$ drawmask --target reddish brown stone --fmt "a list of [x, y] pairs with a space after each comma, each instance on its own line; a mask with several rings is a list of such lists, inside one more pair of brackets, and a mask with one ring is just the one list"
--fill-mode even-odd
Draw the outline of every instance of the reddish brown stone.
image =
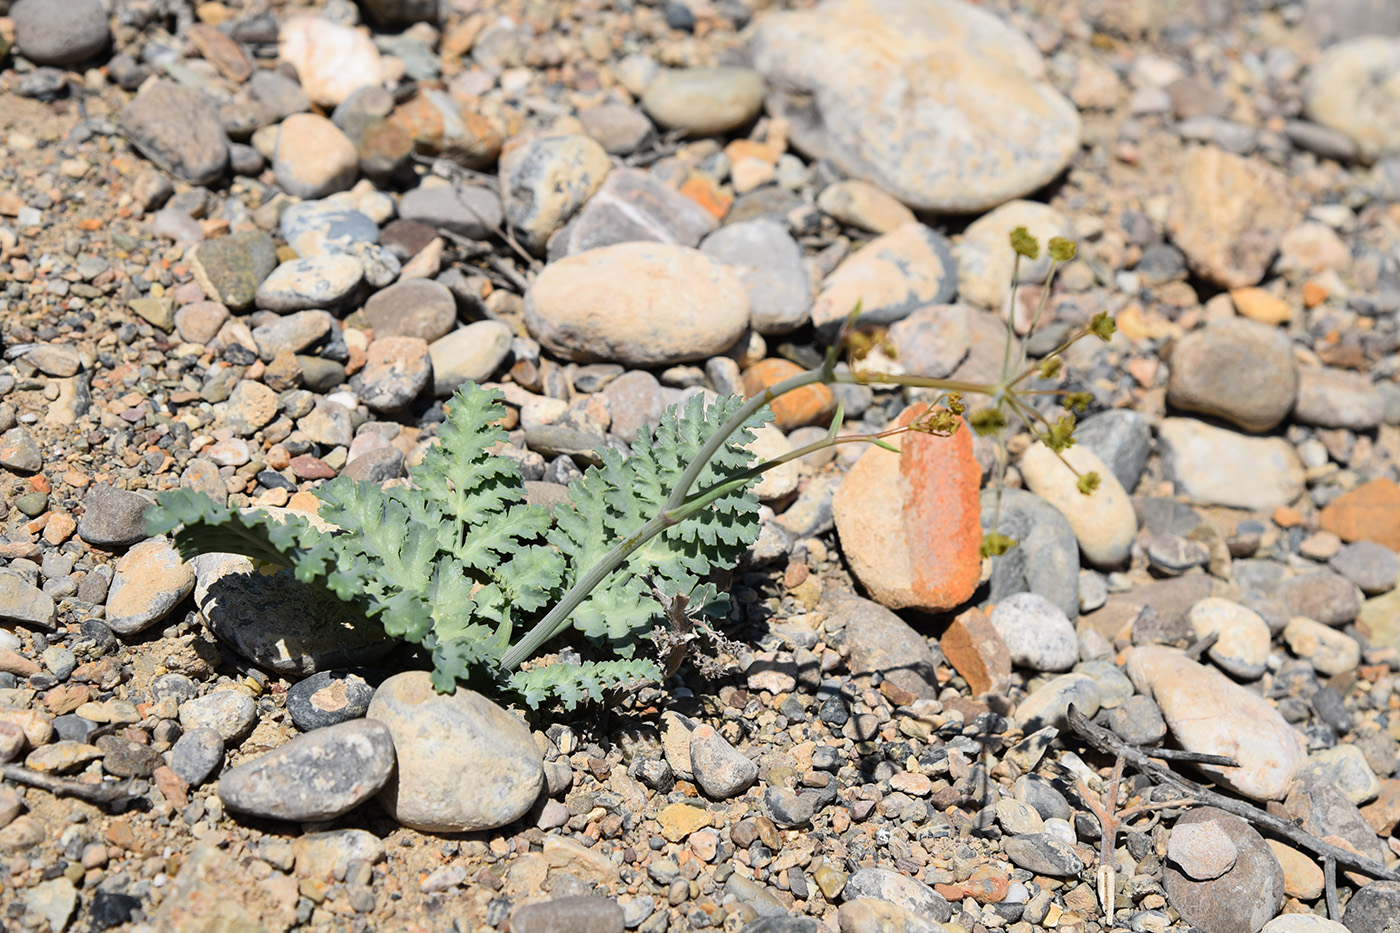
[[336, 476], [335, 471], [318, 458], [308, 455], [302, 455], [291, 459], [290, 466], [298, 478], [307, 480], [328, 479]]
[[974, 696], [1003, 692], [1010, 684], [1012, 665], [1007, 647], [988, 617], [980, 609], [972, 608], [957, 616], [940, 639], [940, 648], [954, 668], [967, 682]]
[[[972, 453], [971, 433], [965, 426], [947, 438], [912, 431], [890, 439], [903, 451], [899, 455], [872, 445], [848, 473], [834, 499], [833, 510], [841, 546], [857, 578], [875, 601], [891, 608], [914, 608], [937, 613], [957, 607], [971, 596], [980, 579], [980, 469]], [[906, 426], [928, 412], [926, 404], [909, 405], [892, 426]]]
[[[836, 405], [834, 393], [828, 386], [818, 384], [805, 387], [779, 397], [771, 403], [776, 425], [784, 432], [815, 423], [824, 423], [834, 415]], [[750, 398], [783, 381], [804, 372], [802, 368], [787, 360], [772, 358], [759, 361], [742, 375], [745, 395]]]
[[1338, 498], [1321, 511], [1320, 520], [1323, 529], [1334, 532], [1345, 541], [1369, 540], [1400, 552], [1400, 486], [1390, 479], [1376, 479], [1362, 485]]
[[1400, 779], [1384, 778], [1380, 780], [1380, 793], [1377, 799], [1372, 803], [1360, 808], [1362, 816], [1379, 837], [1388, 838], [1400, 823]]

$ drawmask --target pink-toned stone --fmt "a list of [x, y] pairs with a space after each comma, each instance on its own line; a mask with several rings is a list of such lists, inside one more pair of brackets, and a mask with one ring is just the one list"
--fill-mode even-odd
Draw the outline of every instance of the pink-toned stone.
[[[981, 531], [979, 505], [980, 470], [972, 453], [971, 432], [964, 427], [948, 438], [910, 431], [891, 440], [902, 452], [898, 454], [871, 446], [846, 476], [832, 503], [841, 546], [856, 576], [874, 600], [891, 608], [914, 608], [930, 612], [946, 611], [969, 599], [979, 580]], [[925, 414], [927, 406], [918, 404], [907, 407], [894, 424], [906, 426]]]
[[1137, 691], [1155, 699], [1174, 738], [1187, 751], [1230, 756], [1239, 762], [1239, 767], [1197, 766], [1209, 778], [1253, 800], [1281, 800], [1307, 757], [1306, 740], [1266, 700], [1235, 683], [1219, 672], [1189, 659], [1182, 651], [1159, 646], [1133, 648], [1125, 667]]

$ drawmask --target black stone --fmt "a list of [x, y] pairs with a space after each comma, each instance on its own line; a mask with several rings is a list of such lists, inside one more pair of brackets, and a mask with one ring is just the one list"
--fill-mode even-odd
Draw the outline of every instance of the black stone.
[[89, 914], [91, 921], [90, 931], [106, 930], [131, 920], [132, 914], [140, 909], [141, 903], [137, 898], [127, 894], [115, 893], [99, 889], [94, 895], [90, 903]]
[[286, 699], [287, 710], [296, 728], [304, 732], [364, 716], [377, 684], [384, 677], [365, 670], [332, 670], [315, 674], [293, 685], [287, 692]]
[[1400, 927], [1400, 882], [1378, 880], [1367, 884], [1358, 890], [1347, 905], [1341, 922], [1352, 933], [1395, 933]]

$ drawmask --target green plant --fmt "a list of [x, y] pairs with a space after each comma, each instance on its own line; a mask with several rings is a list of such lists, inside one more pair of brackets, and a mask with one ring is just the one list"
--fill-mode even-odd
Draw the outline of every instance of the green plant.
[[[652, 593], [680, 593], [703, 617], [724, 618], [729, 600], [706, 579], [713, 571], [732, 567], [757, 535], [757, 502], [749, 488], [766, 470], [838, 443], [873, 443], [894, 450], [889, 438], [910, 431], [948, 435], [960, 427], [964, 392], [987, 395], [993, 406], [969, 417], [975, 430], [1003, 432], [1011, 410], [1058, 452], [1072, 443], [1073, 419], [1050, 424], [1029, 404], [1023, 382], [1049, 368], [1045, 361], [1012, 377], [1010, 336], [1001, 381], [995, 385], [858, 372], [861, 355], [884, 340], [880, 334], [855, 329], [858, 308], [819, 368], [794, 376], [749, 399], [721, 398], [707, 406], [698, 395], [682, 410], [669, 408], [656, 429], [642, 431], [627, 458], [611, 448], [599, 452], [603, 462], [570, 485], [570, 502], [550, 512], [527, 502], [517, 465], [488, 451], [503, 439], [501, 393], [464, 385], [453, 397], [436, 445], [411, 472], [408, 485], [385, 489], [340, 477], [317, 489], [320, 516], [336, 528], [325, 533], [294, 512], [277, 521], [259, 511], [234, 511], [186, 488], [165, 492], [147, 514], [149, 534], [171, 533], [183, 555], [225, 550], [291, 569], [301, 581], [320, 585], [358, 610], [360, 620], [431, 651], [436, 688], [450, 692], [458, 682], [516, 694], [533, 708], [554, 699], [571, 708], [585, 698], [601, 700], [614, 688], [662, 678], [662, 667], [640, 652], [665, 604]], [[745, 447], [775, 398], [810, 384], [885, 383], [933, 388], [942, 394], [914, 424], [877, 433], [839, 436], [839, 409], [825, 439], [756, 465]], [[602, 650], [602, 660], [524, 666], [570, 625]], [[676, 663], [675, 647], [691, 634], [688, 628], [660, 641], [669, 673]], [[1073, 340], [1091, 333], [1107, 338], [1113, 326], [1103, 314]], [[998, 554], [1015, 543], [992, 531], [983, 547]], [[849, 350], [857, 372], [837, 372], [841, 350]], [[1033, 243], [1022, 229], [1012, 236], [1020, 257]], [[1068, 261], [1064, 244], [1051, 241], [1054, 262]]]

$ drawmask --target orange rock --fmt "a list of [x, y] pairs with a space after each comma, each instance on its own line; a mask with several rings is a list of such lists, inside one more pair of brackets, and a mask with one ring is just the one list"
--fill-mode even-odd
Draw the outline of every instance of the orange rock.
[[733, 197], [723, 192], [713, 180], [703, 175], [693, 174], [680, 187], [680, 193], [693, 201], [716, 218], [723, 218], [733, 202]]
[[967, 682], [974, 696], [1002, 692], [1009, 686], [1012, 669], [1012, 663], [1006, 645], [986, 614], [976, 608], [971, 608], [955, 618], [940, 639], [941, 650], [955, 669]]
[[970, 898], [981, 903], [998, 903], [1005, 899], [1009, 888], [1010, 880], [1003, 871], [991, 865], [983, 865], [974, 870], [967, 880], [954, 884], [935, 884], [935, 891], [950, 901], [960, 900]]
[[[771, 404], [777, 426], [785, 433], [802, 426], [826, 422], [835, 412], [836, 403], [834, 394], [828, 386], [816, 384], [788, 393], [774, 400]], [[772, 358], [759, 361], [742, 375], [745, 396], [751, 398], [776, 384], [803, 372], [802, 368], [787, 360]]]
[[502, 149], [501, 136], [488, 119], [479, 114], [462, 108], [446, 92], [422, 91], [396, 108], [387, 119], [406, 132], [419, 152], [432, 155], [441, 155], [470, 168], [483, 168], [495, 162]]
[[[847, 474], [832, 503], [840, 544], [856, 576], [875, 601], [893, 609], [912, 608], [935, 613], [955, 608], [971, 596], [980, 578], [980, 470], [972, 453], [971, 432], [964, 427], [948, 438], [912, 432], [891, 439], [901, 454], [871, 446]], [[896, 421], [897, 426], [908, 425], [927, 411], [927, 405], [909, 405]]]
[[1400, 552], [1400, 486], [1390, 479], [1375, 479], [1339, 497], [1321, 511], [1320, 519], [1322, 528], [1334, 532], [1346, 542], [1366, 540], [1375, 542]]
[[1287, 323], [1293, 317], [1293, 312], [1288, 303], [1265, 289], [1257, 287], [1246, 287], [1230, 290], [1230, 297], [1240, 315], [1263, 324], [1276, 325]]
[[1288, 506], [1279, 506], [1274, 511], [1272, 516], [1273, 520], [1279, 527], [1287, 529], [1295, 527], [1302, 523], [1302, 516], [1298, 509]]
[[745, 158], [755, 159], [770, 165], [775, 165], [782, 152], [773, 146], [744, 139], [737, 139], [728, 144], [724, 151], [732, 163]]
[[1326, 300], [1330, 293], [1326, 285], [1316, 280], [1309, 280], [1302, 285], [1302, 296], [1305, 307], [1314, 308]]
[[1400, 823], [1400, 780], [1393, 778], [1381, 778], [1380, 783], [1381, 789], [1377, 800], [1360, 808], [1361, 815], [1376, 833], [1383, 838], [1390, 836]]

